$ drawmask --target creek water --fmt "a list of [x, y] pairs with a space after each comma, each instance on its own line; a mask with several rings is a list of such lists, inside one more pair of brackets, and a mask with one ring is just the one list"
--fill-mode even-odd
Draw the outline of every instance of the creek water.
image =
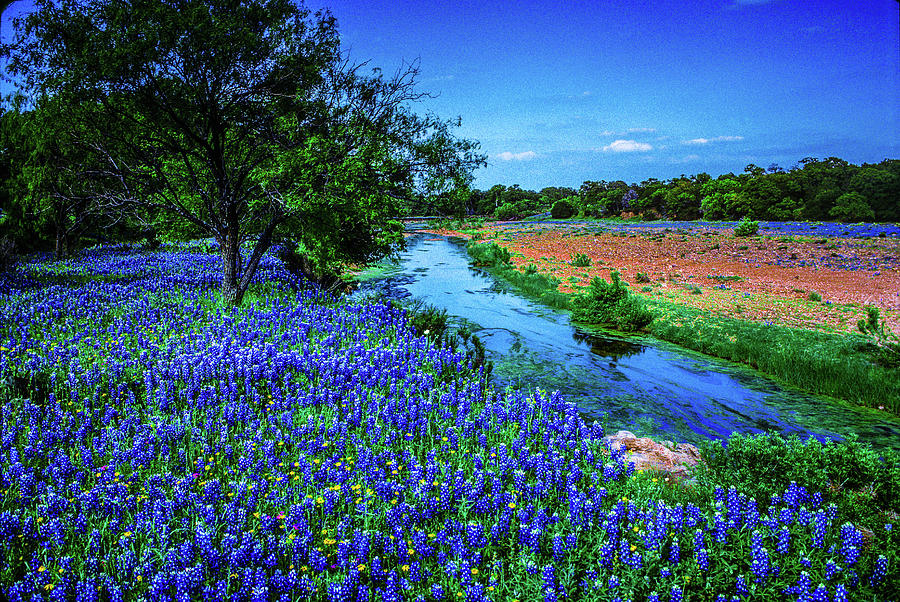
[[469, 257], [461, 241], [433, 235], [414, 234], [398, 261], [383, 264], [360, 275], [360, 295], [376, 291], [394, 298], [411, 297], [446, 311], [455, 323], [469, 325], [486, 346], [488, 358], [494, 363], [494, 381], [499, 387], [540, 388], [548, 391], [559, 390], [569, 400], [575, 402], [585, 419], [599, 419], [608, 433], [623, 429], [656, 439], [696, 443], [704, 439], [726, 439], [732, 432], [755, 433], [770, 430], [823, 440], [855, 433], [875, 446], [900, 448], [900, 421], [882, 412], [847, 405], [785, 387], [750, 368], [696, 353], [647, 337], [623, 335], [572, 325], [566, 312], [555, 311], [517, 294], [484, 271], [470, 266]]

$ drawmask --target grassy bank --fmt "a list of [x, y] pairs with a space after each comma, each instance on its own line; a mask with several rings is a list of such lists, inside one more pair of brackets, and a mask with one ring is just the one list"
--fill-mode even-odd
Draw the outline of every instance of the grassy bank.
[[[677, 486], [662, 474], [641, 472], [602, 444], [603, 426], [584, 424], [573, 405], [554, 392], [495, 390], [479, 377], [478, 356], [454, 351], [428, 335], [435, 321], [377, 301], [331, 300], [293, 278], [268, 255], [243, 307], [222, 306], [216, 286], [217, 256], [180, 248], [152, 254], [121, 248], [91, 252], [65, 263], [24, 265], [0, 300], [0, 598], [12, 600], [239, 601], [488, 600], [500, 602], [571, 599], [604, 602], [808, 598], [886, 600], [897, 592], [898, 537], [888, 517], [898, 509], [896, 456], [832, 445], [827, 451], [800, 444], [790, 457], [754, 441], [710, 452], [710, 469], [687, 486]], [[802, 469], [802, 483], [790, 471], [765, 472], [777, 460]], [[865, 506], [844, 501], [859, 491], [869, 497]], [[835, 457], [857, 459], [832, 466]]]
[[[655, 337], [699, 352], [752, 366], [784, 383], [815, 394], [825, 395], [872, 408], [900, 414], [900, 371], [895, 367], [881, 365], [879, 352], [866, 337], [792, 328], [717, 316], [659, 298], [648, 298], [646, 303], [656, 317], [646, 330]], [[571, 309], [574, 295], [558, 292], [559, 279], [541, 273], [530, 263], [523, 272], [511, 264], [509, 251], [495, 243], [481, 245], [476, 241], [467, 246], [474, 263], [513, 285], [527, 296], [559, 309]]]

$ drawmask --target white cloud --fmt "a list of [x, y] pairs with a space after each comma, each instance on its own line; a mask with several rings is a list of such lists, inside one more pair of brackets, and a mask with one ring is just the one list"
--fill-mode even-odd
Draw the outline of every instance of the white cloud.
[[650, 144], [629, 140], [620, 139], [614, 141], [601, 149], [605, 152], [639, 152], [648, 151], [653, 148]]
[[699, 145], [706, 144], [714, 142], [731, 141], [738, 141], [743, 140], [743, 136], [719, 136], [712, 138], [699, 138], [688, 140], [683, 141], [682, 144], [693, 145]]
[[505, 151], [493, 156], [503, 161], [525, 161], [533, 159], [538, 155], [533, 151], [527, 151], [518, 153], [514, 153], [507, 151]]

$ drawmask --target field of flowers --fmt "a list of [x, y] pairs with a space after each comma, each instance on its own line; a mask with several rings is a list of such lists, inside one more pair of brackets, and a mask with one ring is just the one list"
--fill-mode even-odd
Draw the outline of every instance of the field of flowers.
[[900, 540], [890, 525], [866, 535], [828, 504], [797, 485], [759, 504], [728, 485], [707, 491], [680, 491], [652, 472], [642, 473], [603, 445], [601, 425], [583, 423], [574, 406], [553, 392], [493, 390], [460, 353], [435, 347], [411, 329], [404, 312], [388, 304], [329, 300], [289, 276], [273, 256], [266, 258], [243, 308], [230, 308], [217, 302], [218, 257], [184, 246], [151, 253], [120, 247], [94, 249], [67, 263], [32, 262], [6, 278], [0, 298], [0, 598], [12, 600], [424, 600], [546, 600], [650, 601], [782, 599], [823, 601], [900, 599], [897, 574]]
[[[496, 242], [513, 252], [513, 263], [522, 269], [533, 263], [537, 270], [561, 280], [560, 291], [575, 292], [586, 286], [595, 275], [608, 279], [610, 271], [618, 270], [626, 281], [646, 286], [636, 286], [633, 292], [646, 296], [663, 296], [678, 304], [692, 307], [715, 315], [800, 328], [856, 333], [858, 320], [865, 318], [868, 304], [879, 307], [889, 327], [900, 329], [900, 226], [888, 224], [814, 224], [799, 222], [761, 222], [758, 237], [732, 237], [734, 222], [656, 222], [555, 220], [549, 222], [488, 224], [477, 233], [484, 242]], [[573, 265], [572, 258], [581, 254], [588, 260], [585, 266]], [[469, 237], [472, 231], [457, 233]]]

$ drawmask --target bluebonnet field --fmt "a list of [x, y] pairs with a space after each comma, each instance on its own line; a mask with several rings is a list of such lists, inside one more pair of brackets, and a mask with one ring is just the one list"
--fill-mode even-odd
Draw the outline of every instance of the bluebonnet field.
[[498, 600], [626, 600], [643, 601], [787, 599], [812, 601], [883, 600], [896, 594], [897, 536], [889, 524], [869, 540], [820, 498], [794, 486], [760, 505], [732, 488], [670, 504], [672, 486], [660, 475], [642, 473], [603, 446], [601, 426], [584, 424], [572, 403], [541, 391], [494, 391], [460, 353], [435, 347], [411, 329], [402, 310], [373, 302], [329, 301], [289, 276], [274, 257], [267, 257], [243, 308], [224, 307], [217, 302], [218, 257], [187, 246], [151, 253], [115, 247], [95, 249], [65, 263], [33, 262], [6, 281], [0, 303], [0, 393], [3, 401], [0, 458], [0, 596], [13, 600]]

